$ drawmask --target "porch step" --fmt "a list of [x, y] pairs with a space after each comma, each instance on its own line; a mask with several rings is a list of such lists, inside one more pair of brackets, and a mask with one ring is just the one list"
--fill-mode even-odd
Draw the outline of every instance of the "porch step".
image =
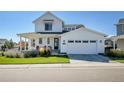
[[51, 56], [52, 55], [65, 55], [67, 54], [63, 54], [59, 53], [59, 50], [52, 50]]
[[59, 53], [59, 51], [57, 50], [52, 50], [51, 56], [52, 55], [58, 55]]

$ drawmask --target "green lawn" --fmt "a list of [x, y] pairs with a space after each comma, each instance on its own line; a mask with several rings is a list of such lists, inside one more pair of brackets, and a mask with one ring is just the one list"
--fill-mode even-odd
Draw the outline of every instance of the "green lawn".
[[116, 59], [112, 61], [123, 63], [124, 63], [124, 59]]
[[124, 63], [124, 58], [111, 57], [109, 57], [112, 61], [117, 62]]
[[28, 58], [12, 58], [0, 57], [0, 64], [56, 64], [59, 63], [57, 64], [62, 63], [69, 63], [69, 58], [67, 57], [62, 56], [58, 57], [56, 56], [53, 56], [49, 57], [42, 57]]

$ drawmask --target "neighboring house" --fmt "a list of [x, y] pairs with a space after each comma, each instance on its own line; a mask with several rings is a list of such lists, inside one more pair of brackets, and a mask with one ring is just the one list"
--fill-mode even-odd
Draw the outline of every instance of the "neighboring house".
[[[64, 24], [64, 21], [59, 18], [51, 13], [52, 12], [47, 12], [35, 20], [33, 22], [35, 26], [35, 32], [27, 33], [23, 33], [17, 34], [20, 38], [20, 40], [21, 42], [23, 37], [24, 39], [25, 40], [23, 41], [28, 42], [28, 50], [35, 49], [42, 47], [47, 46], [52, 48], [52, 50], [58, 50], [61, 52], [59, 53], [76, 54], [93, 54], [104, 53], [104, 45], [105, 37], [108, 36], [104, 34], [90, 29], [85, 27], [84, 25], [78, 24]], [[20, 50], [22, 50], [22, 48], [20, 45]], [[26, 51], [26, 48], [25, 49]]]
[[7, 40], [8, 39], [0, 39], [0, 49], [1, 51], [1, 46], [3, 46]]
[[[124, 50], [124, 18], [121, 19], [119, 19], [118, 23], [114, 25], [116, 25], [116, 30], [117, 32], [116, 31], [117, 35], [116, 36], [113, 36], [108, 39], [111, 40], [113, 42], [111, 43], [113, 45], [112, 47], [113, 47], [113, 49], [120, 49], [120, 50]], [[113, 43], [113, 44], [112, 43]]]

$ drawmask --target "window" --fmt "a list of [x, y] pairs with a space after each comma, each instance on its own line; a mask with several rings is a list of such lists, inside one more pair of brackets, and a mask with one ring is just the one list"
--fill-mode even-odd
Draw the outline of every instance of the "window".
[[85, 41], [81, 41], [84, 43], [88, 43], [88, 40], [83, 40]]
[[64, 39], [62, 44], [65, 45], [66, 45], [65, 41]]
[[75, 43], [81, 43], [81, 40], [75, 40]]
[[101, 43], [102, 43], [102, 40], [98, 41]]
[[68, 31], [72, 30], [70, 29], [72, 28], [68, 28]]
[[68, 40], [68, 43], [74, 43], [74, 41], [72, 40]]
[[50, 38], [47, 38], [47, 44], [50, 44]]
[[64, 28], [65, 31], [67, 31], [67, 28]]
[[121, 25], [117, 25], [117, 31], [121, 32], [122, 30], [122, 25], [120, 24]]
[[75, 30], [75, 28], [72, 28], [72, 30]]
[[122, 30], [124, 33], [124, 25], [122, 25]]
[[32, 40], [33, 42], [32, 46], [35, 47], [35, 39]]
[[42, 44], [42, 38], [39, 38], [39, 44]]
[[64, 45], [66, 45], [66, 43], [61, 43]]
[[90, 40], [90, 43], [96, 43], [96, 41], [94, 40]]
[[45, 23], [45, 31], [51, 31], [52, 29], [52, 23]]

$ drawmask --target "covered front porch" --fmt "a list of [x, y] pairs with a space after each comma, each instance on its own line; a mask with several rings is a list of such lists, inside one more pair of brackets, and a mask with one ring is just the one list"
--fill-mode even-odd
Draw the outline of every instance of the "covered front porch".
[[115, 49], [124, 50], [124, 35], [119, 35], [121, 36], [117, 36], [111, 37], [111, 39], [113, 42], [113, 49]]
[[[20, 51], [26, 51], [31, 50], [38, 49], [45, 46], [45, 47], [49, 47], [53, 50], [60, 50], [60, 36], [57, 34], [47, 34], [33, 33], [24, 33], [20, 34], [16, 34], [18, 35], [20, 39], [19, 48]], [[22, 46], [22, 41], [24, 44], [23, 45], [25, 46]]]

